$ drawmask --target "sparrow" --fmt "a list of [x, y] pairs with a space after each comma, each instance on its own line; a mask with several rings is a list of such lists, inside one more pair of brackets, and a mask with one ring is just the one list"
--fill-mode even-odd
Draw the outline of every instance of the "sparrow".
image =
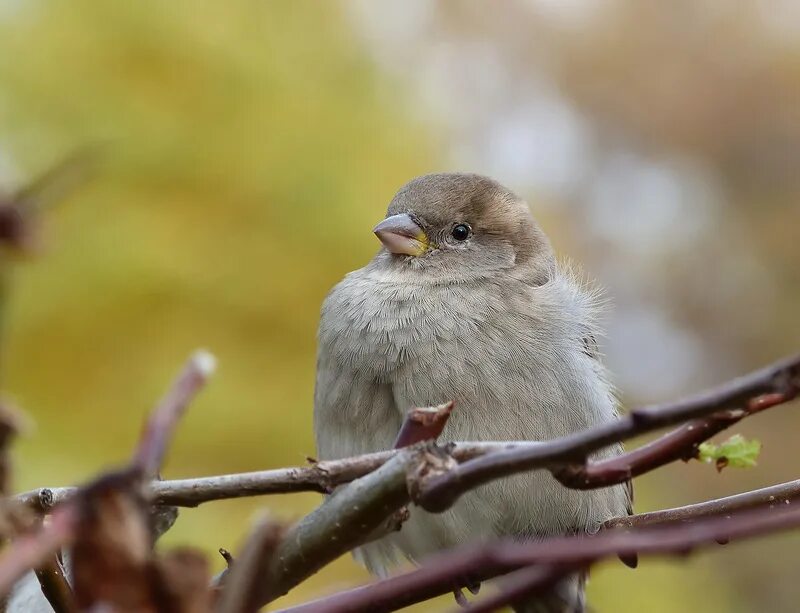
[[[597, 350], [603, 295], [582, 281], [572, 268], [557, 261], [550, 243], [523, 200], [491, 178], [474, 174], [445, 173], [422, 176], [404, 185], [391, 200], [386, 216], [373, 230], [382, 247], [366, 266], [349, 274], [329, 292], [321, 308], [314, 403], [314, 426], [318, 457], [327, 460], [390, 449], [408, 409], [456, 402], [441, 439], [454, 441], [551, 440], [616, 419], [618, 403]], [[564, 487], [546, 471], [540, 470], [491, 482], [462, 496], [450, 509], [438, 515], [414, 507], [401, 530], [358, 548], [354, 555], [374, 574], [383, 575], [405, 559], [418, 563], [431, 554], [462, 545], [505, 537], [536, 539], [556, 535], [596, 532], [606, 519], [630, 513], [630, 488], [625, 484], [582, 492]], [[549, 593], [515, 605], [517, 611], [582, 611], [585, 576], [574, 575], [553, 587]], [[591, 457], [598, 459], [621, 453], [620, 446], [613, 446]]]

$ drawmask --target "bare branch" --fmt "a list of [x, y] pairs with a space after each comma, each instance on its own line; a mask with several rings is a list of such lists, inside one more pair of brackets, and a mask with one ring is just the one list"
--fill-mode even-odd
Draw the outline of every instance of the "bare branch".
[[361, 544], [388, 516], [408, 503], [410, 498], [409, 490], [420, 472], [440, 470], [441, 460], [435, 449], [424, 447], [405, 448], [379, 469], [339, 489], [320, 506], [290, 529], [278, 547], [269, 572], [262, 582], [257, 601], [261, 605], [274, 600], [333, 560]]
[[20, 536], [0, 554], [0, 594], [6, 594], [16, 582], [32, 569], [44, 564], [63, 546], [71, 541], [77, 520], [77, 511], [74, 506], [68, 505], [54, 511], [40, 530], [34, 533]]
[[744, 511], [728, 517], [707, 518], [691, 524], [674, 524], [659, 526], [646, 526], [625, 530], [606, 530], [593, 536], [581, 535], [551, 538], [536, 542], [503, 541], [458, 549], [433, 556], [418, 569], [309, 603], [283, 610], [283, 613], [339, 613], [359, 611], [392, 611], [450, 592], [454, 583], [461, 577], [474, 576], [487, 580], [523, 567], [539, 565], [554, 572], [542, 574], [540, 578], [529, 577], [528, 590], [545, 589], [565, 575], [605, 558], [636, 553], [640, 555], [687, 555], [695, 548], [714, 544], [721, 540], [739, 540], [794, 528], [800, 526], [800, 507], [785, 509]]
[[724, 515], [735, 512], [763, 507], [772, 509], [785, 507], [800, 499], [800, 479], [734, 495], [675, 508], [662, 510], [623, 517], [615, 518], [606, 522], [604, 528], [623, 528], [680, 522], [692, 522], [705, 517]]
[[157, 475], [161, 467], [167, 444], [171, 439], [178, 421], [191, 400], [204, 385], [215, 369], [215, 357], [206, 351], [197, 351], [189, 360], [169, 390], [151, 414], [139, 443], [133, 462], [147, 478], [152, 478]]
[[[396, 449], [337, 460], [321, 461], [311, 465], [188, 479], [153, 481], [150, 486], [154, 504], [187, 507], [194, 507], [207, 502], [244, 497], [302, 492], [328, 493], [337, 486], [350, 482], [375, 470], [397, 454]], [[22, 493], [15, 497], [19, 503], [38, 512], [48, 512], [56, 505], [70, 498], [77, 491], [76, 487], [42, 488]], [[453, 443], [451, 454], [459, 462], [487, 453], [521, 446], [526, 447], [538, 446], [542, 443], [526, 441], [514, 442]]]
[[229, 560], [230, 553], [226, 558], [230, 571], [226, 575], [222, 589], [219, 603], [216, 609], [217, 613], [254, 613], [260, 607], [257, 600], [258, 586], [268, 574], [277, 549], [285, 531], [285, 526], [266, 516], [259, 522], [251, 535], [246, 541], [245, 547], [233, 566]]
[[[495, 479], [543, 467], [559, 473], [565, 464], [584, 463], [588, 455], [609, 445], [680, 422], [727, 411], [735, 411], [743, 416], [792, 399], [800, 392], [800, 356], [794, 356], [714, 389], [680, 401], [635, 410], [620, 419], [541, 444], [538, 448], [514, 449], [488, 454], [457, 466], [446, 474], [439, 475], [425, 483], [416, 502], [429, 511], [440, 512], [450, 507], [462, 493]], [[621, 482], [629, 478], [621, 471], [613, 482]]]
[[399, 431], [393, 447], [395, 449], [409, 446], [419, 442], [438, 439], [446, 424], [455, 405], [453, 401], [434, 407], [415, 408], [408, 411]]
[[[77, 604], [90, 604], [103, 596], [94, 591], [98, 587], [108, 587], [138, 576], [140, 586], [149, 585], [152, 574], [149, 561], [141, 551], [149, 551], [150, 539], [146, 509], [138, 497], [143, 478], [156, 475], [175, 427], [189, 400], [200, 387], [213, 368], [213, 358], [203, 352], [193, 356], [171, 390], [154, 411], [144, 432], [130, 466], [122, 471], [102, 476], [85, 487], [64, 491], [63, 496], [72, 500], [53, 511], [49, 518], [38, 531], [15, 540], [0, 559], [0, 594], [7, 592], [28, 570], [46, 565], [55, 553], [76, 537], [80, 537], [73, 553]], [[27, 497], [45, 509], [60, 501], [50, 490], [42, 489]], [[94, 582], [92, 577], [102, 571], [114, 581]], [[146, 597], [144, 586], [136, 597]], [[114, 564], [103, 564], [103, 560], [113, 560]]]
[[[358, 479], [329, 498], [323, 505], [291, 529], [278, 548], [275, 560], [257, 598], [259, 605], [276, 598], [339, 555], [363, 543], [370, 533], [412, 498], [437, 511], [445, 508], [467, 489], [496, 478], [535, 468], [551, 470], [571, 487], [598, 487], [625, 479], [675, 459], [693, 456], [697, 444], [720, 430], [750, 414], [792, 399], [800, 388], [800, 356], [755, 373], [717, 389], [679, 402], [639, 410], [618, 421], [548, 442], [464, 443], [390, 451], [303, 467], [191, 480], [152, 483], [152, 494], [158, 504], [198, 504], [208, 500], [256, 494], [310, 490], [328, 492], [335, 486]], [[190, 364], [149, 422], [136, 456], [135, 466], [152, 474], [163, 458], [163, 449], [187, 401], [201, 382], [203, 369]], [[648, 445], [617, 458], [584, 465], [586, 455], [609, 444], [686, 419], [695, 420]], [[45, 508], [70, 495], [74, 489], [33, 491], [20, 497], [31, 506]], [[450, 410], [445, 406], [435, 412], [445, 419]], [[444, 426], [439, 418], [431, 428]]]
[[[457, 491], [447, 494], [446, 498], [491, 479], [538, 468], [550, 469], [569, 488], [592, 488], [621, 482], [675, 460], [694, 456], [698, 444], [747, 416], [792, 400], [800, 389], [800, 356], [796, 356], [736, 380], [711, 391], [674, 403], [636, 410], [621, 419], [551, 441], [467, 442], [450, 443], [447, 447], [452, 457], [464, 464], [451, 474], [426, 484], [421, 500], [427, 507], [435, 509], [446, 505], [446, 499], [435, 500], [454, 483]], [[189, 479], [152, 482], [151, 490], [155, 504], [192, 507], [209, 501], [251, 496], [311, 491], [323, 493], [374, 471], [398, 452], [392, 450], [337, 460], [319, 462], [307, 466]], [[584, 464], [583, 458], [593, 451], [613, 443], [681, 421], [698, 418], [655, 441], [615, 458]], [[41, 488], [16, 496], [23, 505], [44, 513], [74, 493], [75, 488]]]
[[56, 554], [51, 556], [49, 560], [35, 570], [36, 576], [40, 584], [42, 592], [55, 613], [74, 613], [78, 611], [71, 588], [66, 579], [64, 569], [58, 555]]

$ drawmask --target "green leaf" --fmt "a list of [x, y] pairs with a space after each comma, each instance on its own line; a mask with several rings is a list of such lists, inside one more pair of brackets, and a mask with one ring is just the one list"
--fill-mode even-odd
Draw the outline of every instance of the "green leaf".
[[700, 444], [698, 448], [699, 453], [698, 460], [709, 463], [713, 462], [719, 471], [728, 466], [736, 468], [749, 468], [755, 466], [761, 449], [761, 442], [755, 439], [749, 440], [737, 433], [724, 442], [718, 445], [708, 442]]

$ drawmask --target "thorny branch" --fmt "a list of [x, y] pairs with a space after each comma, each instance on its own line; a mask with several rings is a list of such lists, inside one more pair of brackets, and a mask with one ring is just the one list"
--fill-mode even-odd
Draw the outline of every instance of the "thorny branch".
[[[494, 469], [493, 458], [500, 456], [510, 459], [502, 470], [494, 470], [488, 479], [497, 478], [520, 471], [519, 458], [529, 463], [532, 456], [536, 463], [527, 469], [559, 467], [557, 462], [578, 457], [583, 460], [587, 454], [618, 440], [615, 436], [625, 438], [687, 419], [711, 415], [727, 425], [731, 420], [719, 416], [720, 412], [742, 407], [730, 419], [740, 419], [749, 413], [793, 398], [800, 389], [800, 355], [713, 391], [674, 404], [635, 411], [632, 418], [623, 418], [608, 426], [603, 425], [578, 434], [524, 449], [515, 449], [496, 451], [459, 465], [449, 456], [434, 470], [421, 470], [409, 484], [387, 489], [379, 509], [382, 520], [405, 504], [409, 496], [412, 500], [425, 502], [426, 490], [430, 491], [429, 484], [438, 484], [440, 497], [444, 492], [450, 504], [455, 501], [459, 493], [485, 482], [480, 480], [485, 473], [477, 472], [478, 479], [460, 480], [452, 478], [471, 465], [485, 463]], [[330, 560], [324, 558], [320, 564], [319, 544], [308, 544], [300, 540], [287, 537], [284, 542], [287, 547], [286, 552], [294, 558], [314, 561], [313, 573]], [[407, 474], [408, 466], [389, 471], [394, 459], [373, 474], [386, 473], [381, 484], [396, 483]], [[366, 496], [374, 503], [374, 490], [364, 490], [360, 496], [356, 494], [340, 512], [344, 514], [350, 505], [363, 511]], [[698, 442], [692, 431], [692, 435], [673, 434], [672, 439], [679, 439], [685, 442], [684, 454]], [[327, 539], [339, 543], [338, 524], [332, 528], [326, 526], [323, 533]], [[315, 536], [321, 521], [312, 514], [300, 523], [307, 526], [310, 519], [315, 525]], [[267, 591], [264, 602], [282, 594], [280, 590]], [[705, 429], [709, 436], [722, 427], [716, 425]], [[362, 542], [356, 538], [345, 551]], [[662, 448], [656, 444], [650, 447], [662, 454]], [[448, 505], [433, 508], [439, 511], [446, 509]], [[765, 394], [770, 394], [769, 401], [762, 401]], [[315, 513], [326, 509], [324, 503]], [[630, 556], [637, 552], [620, 552]], [[624, 425], [615, 429], [615, 423]], [[626, 475], [619, 475], [621, 482]]]

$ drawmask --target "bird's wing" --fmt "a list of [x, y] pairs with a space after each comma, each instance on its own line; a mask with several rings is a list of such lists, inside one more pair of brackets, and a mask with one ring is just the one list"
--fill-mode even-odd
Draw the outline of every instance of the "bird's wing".
[[319, 459], [334, 459], [367, 453], [391, 448], [402, 421], [402, 414], [395, 404], [391, 386], [364, 373], [355, 371], [340, 360], [326, 354], [325, 346], [321, 345], [317, 368], [314, 408], [314, 428]]
[[[320, 357], [318, 361], [314, 413], [314, 425], [318, 458], [323, 460], [347, 457], [391, 448], [401, 423], [400, 412], [395, 406], [391, 386], [355, 372], [338, 360], [329, 358], [322, 344]], [[403, 558], [389, 539], [382, 539], [368, 543], [352, 552], [355, 558], [373, 574], [384, 575]]]

